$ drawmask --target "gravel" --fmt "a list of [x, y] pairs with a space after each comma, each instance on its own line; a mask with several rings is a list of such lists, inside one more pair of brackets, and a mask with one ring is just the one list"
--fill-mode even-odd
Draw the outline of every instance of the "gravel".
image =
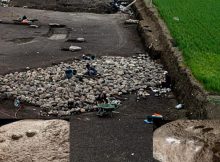
[[[24, 72], [20, 72], [10, 73], [4, 76], [0, 76], [0, 94], [8, 97], [9, 98], [18, 98], [22, 102], [26, 102], [38, 106], [42, 108], [42, 116], [47, 115], [53, 115], [64, 116], [69, 115], [75, 112], [84, 112], [92, 110], [95, 105], [96, 105], [95, 100], [100, 93], [104, 91], [107, 93], [107, 96], [121, 95], [136, 92], [138, 99], [141, 97], [145, 97], [149, 95], [146, 89], [150, 89], [154, 92], [157, 92], [157, 95], [170, 91], [170, 89], [160, 89], [161, 82], [165, 81], [164, 69], [161, 65], [153, 61], [145, 54], [141, 54], [133, 57], [122, 57], [104, 56], [91, 61], [85, 60], [76, 60], [71, 63], [65, 63], [61, 62], [60, 64], [48, 67], [44, 69], [40, 68], [28, 70]], [[86, 64], [88, 63], [95, 67], [99, 75], [92, 77], [84, 76], [86, 69]], [[77, 70], [77, 74], [70, 79], [65, 79], [65, 70], [69, 67]], [[68, 102], [74, 102], [73, 106], [68, 106]], [[83, 81], [80, 79], [83, 78]]]

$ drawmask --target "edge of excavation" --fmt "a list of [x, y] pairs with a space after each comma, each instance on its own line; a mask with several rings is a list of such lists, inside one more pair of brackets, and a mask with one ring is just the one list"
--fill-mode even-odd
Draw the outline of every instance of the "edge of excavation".
[[159, 58], [169, 73], [170, 75], [173, 87], [172, 88], [180, 104], [182, 102], [187, 110], [186, 116], [190, 119], [215, 119], [220, 117], [220, 96], [210, 95], [194, 77], [188, 67], [184, 63], [181, 51], [176, 47], [173, 39], [169, 31], [164, 22], [160, 17], [158, 12], [156, 8], [148, 6], [143, 0], [137, 0], [133, 8], [136, 14], [140, 21], [137, 29], [148, 52], [152, 58], [157, 59]]

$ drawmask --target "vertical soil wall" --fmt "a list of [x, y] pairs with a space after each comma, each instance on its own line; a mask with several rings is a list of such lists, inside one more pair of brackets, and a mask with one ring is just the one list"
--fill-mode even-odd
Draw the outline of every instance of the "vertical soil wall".
[[201, 119], [212, 118], [216, 117], [216, 112], [218, 108], [214, 109], [213, 105], [210, 104], [207, 99], [208, 94], [192, 75], [189, 69], [185, 66], [181, 52], [175, 46], [175, 42], [170, 35], [169, 31], [164, 23], [160, 17], [156, 9], [152, 7], [147, 7], [143, 0], [137, 0], [134, 6], [134, 9], [137, 15], [137, 17], [141, 20], [138, 26], [138, 30], [148, 51], [152, 58], [156, 59], [160, 58], [163, 64], [168, 71], [171, 77], [174, 92], [179, 102], [184, 104], [187, 110], [186, 117], [190, 119]]

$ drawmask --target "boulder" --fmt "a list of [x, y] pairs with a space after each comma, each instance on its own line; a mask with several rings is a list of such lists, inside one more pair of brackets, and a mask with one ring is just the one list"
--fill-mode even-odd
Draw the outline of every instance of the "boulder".
[[4, 125], [0, 127], [0, 161], [9, 162], [14, 162], [12, 161], [21, 162], [33, 161], [46, 162], [53, 162], [57, 161], [68, 162], [69, 160], [69, 122], [62, 120], [23, 120]]
[[220, 120], [203, 120], [198, 121], [186, 120], [178, 120], [173, 122], [166, 124], [159, 128], [155, 130], [153, 140], [153, 148], [154, 158], [162, 162], [220, 162]]

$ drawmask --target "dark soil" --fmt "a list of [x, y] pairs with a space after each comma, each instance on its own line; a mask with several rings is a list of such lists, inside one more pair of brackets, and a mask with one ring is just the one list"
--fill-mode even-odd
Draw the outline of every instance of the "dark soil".
[[81, 1], [73, 0], [30, 0], [12, 0], [10, 4], [12, 6], [21, 7], [26, 6], [29, 8], [41, 9], [50, 10], [54, 10], [66, 12], [85, 12], [104, 13], [111, 13], [112, 11], [110, 3], [113, 0], [79, 0]]
[[36, 118], [40, 118], [40, 108], [38, 107], [33, 106], [29, 104], [22, 104], [22, 107], [19, 111], [14, 105], [14, 104], [13, 100], [0, 100], [0, 119], [19, 119]]
[[101, 118], [97, 117], [95, 113], [89, 113], [78, 116], [72, 116], [71, 120], [71, 152], [74, 152], [71, 155], [71, 162], [85, 161], [98, 162], [106, 161], [107, 162], [119, 162], [123, 161], [136, 162], [153, 162], [152, 153], [152, 140], [153, 126], [150, 124], [145, 124], [143, 120], [147, 118], [145, 117], [155, 112], [159, 112], [166, 116], [175, 116], [175, 113], [170, 114], [166, 111], [170, 108], [174, 106], [175, 100], [171, 99], [161, 98], [150, 96], [147, 99], [136, 102], [134, 95], [130, 95], [128, 99], [123, 102], [122, 106], [118, 109], [119, 113], [113, 114], [113, 118], [109, 117]]
[[[0, 8], [0, 18], [4, 21], [11, 21], [25, 14], [29, 18], [35, 18], [39, 20], [40, 28], [31, 28], [27, 26], [10, 24], [0, 24], [0, 47], [1, 51], [0, 60], [0, 75], [12, 72], [25, 70], [26, 67], [35, 68], [49, 66], [53, 63], [59, 63], [62, 61], [72, 60], [85, 54], [92, 54], [98, 57], [103, 55], [122, 56], [130, 56], [145, 52], [144, 48], [136, 30], [136, 25], [124, 25], [124, 21], [129, 17], [124, 14], [113, 14], [115, 15], [107, 14], [99, 15], [95, 14], [79, 13], [67, 13], [19, 8]], [[61, 51], [61, 48], [70, 46], [73, 42], [67, 42], [64, 40], [50, 40], [48, 39], [53, 33], [58, 34], [63, 32], [67, 34], [67, 39], [73, 39], [79, 37], [85, 37], [86, 43], [74, 44], [82, 47], [82, 51], [77, 52]], [[66, 25], [66, 27], [58, 29], [50, 29], [48, 23], [57, 23]], [[24, 38], [34, 38], [31, 42], [21, 43], [17, 44], [9, 40], [24, 40]]]
[[[80, 13], [65, 13], [30, 9], [16, 8], [0, 8], [0, 19], [10, 22], [20, 16], [26, 15], [28, 17], [39, 19], [40, 28], [33, 29], [27, 26], [8, 24], [0, 24], [0, 47], [1, 51], [0, 60], [0, 74], [4, 74], [17, 71], [23, 71], [27, 67], [33, 68], [49, 66], [53, 64], [78, 58], [83, 54], [93, 54], [97, 56], [109, 55], [116, 56], [130, 56], [146, 52], [136, 29], [137, 25], [124, 25], [124, 21], [130, 17], [124, 14], [104, 15]], [[72, 115], [71, 120], [71, 161], [90, 161], [101, 162], [105, 161], [116, 162], [124, 161], [135, 162], [153, 161], [152, 156], [152, 134], [153, 130], [152, 126], [144, 123], [146, 116], [155, 113], [159, 113], [163, 115], [165, 119], [176, 119], [180, 117], [185, 117], [185, 110], [178, 110], [174, 108], [177, 103], [174, 97], [170, 98], [164, 97], [155, 97], [153, 93], [145, 99], [141, 99], [138, 103], [136, 100], [135, 94], [122, 97], [128, 98], [123, 102], [122, 106], [118, 109], [119, 113], [114, 113], [112, 118], [108, 117], [104, 118], [97, 117], [95, 112], [78, 115]], [[74, 53], [66, 51], [61, 51], [61, 48], [70, 46], [73, 43], [62, 40], [47, 40], [51, 33], [48, 23], [55, 23], [64, 24], [68, 30], [68, 39], [73, 39], [77, 37], [84, 37], [87, 41], [76, 45], [83, 47], [82, 51]], [[13, 118], [16, 110], [12, 100], [0, 100], [0, 118]], [[18, 118], [39, 118], [40, 108], [25, 104], [23, 109], [18, 114]], [[32, 2], [41, 6], [53, 6], [55, 1], [45, 1], [41, 5], [40, 1], [21, 1], [20, 5], [23, 6], [23, 2], [30, 3]], [[23, 42], [23, 44], [9, 41], [24, 38], [35, 38], [30, 42]], [[81, 4], [89, 5], [88, 1], [73, 1], [83, 8]]]

